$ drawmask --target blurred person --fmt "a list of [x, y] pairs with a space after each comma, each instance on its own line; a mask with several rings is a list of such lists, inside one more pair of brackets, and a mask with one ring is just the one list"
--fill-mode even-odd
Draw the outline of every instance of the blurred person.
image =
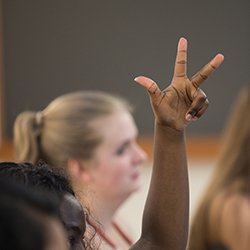
[[227, 124], [224, 133], [219, 160], [217, 166], [205, 193], [194, 216], [191, 228], [189, 247], [190, 250], [246, 250], [250, 249], [250, 166], [250, 120], [249, 116], [250, 104], [250, 84], [241, 89], [237, 99], [234, 104]]
[[87, 203], [94, 218], [102, 224], [106, 238], [102, 233], [102, 229], [97, 231], [102, 240], [125, 249], [132, 245], [134, 240], [127, 230], [128, 226], [120, 225], [119, 220], [115, 216], [118, 209], [127, 199], [131, 194], [138, 190], [140, 183], [141, 167], [147, 157], [136, 141], [138, 132], [133, 118], [130, 112], [131, 108], [126, 101], [103, 92], [87, 91], [80, 91], [60, 96], [53, 101], [41, 112], [25, 112], [20, 114], [17, 119], [15, 125], [15, 145], [18, 161], [28, 161], [35, 163], [41, 158], [50, 165], [65, 168], [69, 174], [74, 190], [78, 196], [82, 203]]
[[59, 212], [57, 208], [57, 203], [52, 198], [52, 197], [40, 192], [26, 188], [22, 185], [13, 182], [9, 180], [7, 181], [1, 177], [0, 180], [0, 248], [6, 250], [68, 250], [67, 245], [65, 232], [59, 220]]
[[83, 236], [86, 229], [86, 224], [84, 211], [79, 201], [75, 198], [74, 193], [68, 180], [66, 176], [62, 171], [51, 170], [49, 166], [45, 164], [33, 165], [29, 163], [2, 162], [0, 165], [0, 177], [14, 181], [22, 184], [30, 188], [35, 189], [46, 191], [53, 194], [55, 198], [59, 200], [60, 217], [64, 226], [66, 230], [67, 235], [67, 239], [71, 250], [91, 249], [90, 244], [90, 240]]
[[[116, 212], [120, 205], [134, 192], [139, 188], [140, 167], [147, 157], [136, 141], [138, 131], [126, 102], [113, 96], [104, 93], [82, 91], [61, 96], [52, 101], [43, 111], [35, 112], [25, 112], [19, 115], [15, 123], [14, 134], [15, 146], [18, 160], [36, 162], [42, 158], [51, 165], [65, 168], [69, 174], [75, 191], [81, 196], [83, 190], [87, 190], [88, 200], [95, 218], [103, 225], [104, 230], [98, 229], [99, 236], [103, 238], [101, 249], [125, 249], [132, 244], [125, 233], [121, 233], [120, 224], [118, 231], [114, 217]], [[178, 47], [174, 76], [171, 84], [161, 91], [155, 82], [145, 77], [136, 77], [136, 81], [148, 90], [155, 117], [155, 133], [154, 158], [152, 179], [147, 201], [145, 205], [141, 237], [130, 249], [185, 249], [188, 227], [188, 184], [185, 147], [185, 128], [189, 122], [198, 118], [204, 113], [208, 105], [208, 100], [199, 87], [206, 77], [218, 67], [223, 60], [223, 55], [218, 55], [208, 64], [189, 80], [186, 74], [187, 40], [181, 37]]]

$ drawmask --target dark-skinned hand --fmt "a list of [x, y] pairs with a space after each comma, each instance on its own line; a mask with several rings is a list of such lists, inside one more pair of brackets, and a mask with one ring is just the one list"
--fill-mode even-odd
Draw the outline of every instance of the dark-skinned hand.
[[190, 79], [187, 76], [187, 40], [184, 38], [180, 38], [178, 45], [173, 79], [172, 80], [170, 85], [163, 90], [160, 90], [157, 84], [151, 79], [144, 76], [139, 76], [135, 78], [135, 81], [147, 89], [149, 94], [156, 121], [159, 124], [168, 126], [178, 130], [183, 130], [188, 124], [188, 123], [201, 117], [207, 108], [209, 103], [205, 93], [200, 88], [200, 86], [209, 75], [220, 66], [224, 59], [223, 54], [218, 54], [206, 65]]

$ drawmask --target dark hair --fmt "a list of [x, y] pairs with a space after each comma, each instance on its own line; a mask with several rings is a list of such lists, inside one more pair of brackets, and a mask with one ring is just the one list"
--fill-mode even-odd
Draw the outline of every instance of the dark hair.
[[6, 180], [0, 177], [0, 245], [1, 249], [10, 250], [44, 250], [50, 240], [50, 231], [46, 223], [49, 218], [59, 218], [58, 204], [52, 197], [46, 194], [40, 195], [41, 193], [28, 189], [22, 185], [21, 185], [10, 180]]
[[74, 194], [73, 190], [68, 179], [66, 175], [62, 170], [52, 169], [46, 164], [42, 162], [35, 166], [33, 164], [29, 163], [2, 162], [0, 165], [0, 176], [13, 180], [26, 186], [43, 190], [50, 192], [61, 198], [62, 195], [66, 193]]
[[[44, 162], [40, 161], [36, 166], [30, 163], [1, 162], [0, 163], [0, 177], [4, 178], [7, 180], [13, 181], [20, 184], [33, 189], [37, 189], [37, 193], [40, 190], [53, 194], [53, 198], [58, 204], [57, 208], [59, 209], [59, 205], [62, 198], [66, 193], [71, 193], [74, 197], [75, 195], [65, 171], [62, 169], [57, 169], [51, 168]], [[84, 242], [86, 249], [92, 249], [91, 245], [95, 235], [95, 229], [89, 224], [87, 237], [88, 238], [84, 237]], [[86, 216], [90, 217], [89, 211], [85, 207]], [[60, 217], [61, 221], [63, 219]], [[39, 199], [39, 197], [36, 198]]]

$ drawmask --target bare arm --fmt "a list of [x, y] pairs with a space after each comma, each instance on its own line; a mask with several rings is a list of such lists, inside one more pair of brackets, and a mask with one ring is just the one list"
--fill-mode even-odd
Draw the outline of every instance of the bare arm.
[[218, 55], [208, 64], [189, 80], [186, 74], [187, 43], [186, 39], [181, 38], [178, 45], [174, 76], [170, 85], [162, 91], [153, 80], [142, 76], [134, 79], [141, 85], [147, 89], [155, 117], [154, 158], [152, 178], [143, 217], [142, 233], [140, 238], [130, 250], [144, 249], [142, 250], [152, 249], [177, 250], [186, 248], [188, 229], [189, 205], [189, 190], [188, 183], [187, 164], [185, 148], [185, 128], [189, 122], [198, 118], [204, 113], [208, 105], [207, 99], [205, 95], [199, 88], [204, 79], [218, 67], [223, 60], [223, 55]]

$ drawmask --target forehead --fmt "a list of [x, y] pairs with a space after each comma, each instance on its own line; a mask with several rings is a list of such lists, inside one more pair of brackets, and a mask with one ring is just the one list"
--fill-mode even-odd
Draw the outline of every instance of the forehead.
[[132, 139], [137, 136], [138, 132], [134, 119], [131, 114], [127, 111], [122, 110], [124, 111], [117, 111], [105, 117], [100, 118], [96, 120], [93, 124], [94, 129], [99, 133], [101, 137], [103, 142], [120, 141], [125, 140]]

